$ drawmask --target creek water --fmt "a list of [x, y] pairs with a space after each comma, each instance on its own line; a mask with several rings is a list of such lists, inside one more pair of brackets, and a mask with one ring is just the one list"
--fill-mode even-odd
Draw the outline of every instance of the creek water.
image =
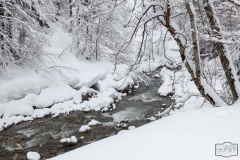
[[[122, 130], [127, 130], [129, 126], [133, 126], [138, 127], [150, 122], [148, 118], [156, 115], [160, 111], [164, 110], [171, 105], [172, 101], [170, 97], [162, 97], [158, 96], [157, 91], [160, 85], [160, 78], [151, 78], [151, 83], [147, 86], [141, 83], [137, 90], [131, 93], [120, 101], [116, 103], [116, 109], [105, 113], [93, 112], [85, 113], [81, 111], [73, 112], [67, 115], [63, 115], [55, 118], [47, 117], [11, 126], [11, 127], [0, 132], [0, 160], [26, 160], [26, 152], [33, 151], [38, 152], [41, 156], [42, 160], [55, 156], [91, 143], [107, 137], [115, 135]], [[83, 125], [87, 125], [93, 118], [103, 124], [101, 125], [91, 127], [91, 131], [86, 133], [80, 133], [79, 128]], [[71, 145], [64, 145], [60, 143], [60, 139], [65, 138], [69, 138], [72, 136], [76, 136], [78, 142]]]

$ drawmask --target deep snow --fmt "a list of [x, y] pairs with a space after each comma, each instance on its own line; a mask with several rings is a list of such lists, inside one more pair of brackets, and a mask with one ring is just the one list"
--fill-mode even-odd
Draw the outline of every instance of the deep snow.
[[[126, 131], [119, 134], [82, 147], [50, 159], [48, 160], [64, 160], [68, 159], [75, 160], [114, 160], [182, 160], [223, 160], [227, 158], [215, 156], [215, 144], [229, 142], [240, 144], [240, 103], [232, 106], [213, 108], [206, 108], [176, 113], [172, 115], [132, 130]], [[240, 156], [231, 156], [229, 160], [238, 160]]]

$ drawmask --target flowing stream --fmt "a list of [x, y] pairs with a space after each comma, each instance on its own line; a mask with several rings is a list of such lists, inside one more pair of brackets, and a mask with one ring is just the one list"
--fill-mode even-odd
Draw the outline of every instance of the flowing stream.
[[[116, 109], [110, 112], [103, 113], [97, 112], [93, 112], [85, 113], [81, 111], [75, 112], [71, 112], [70, 114], [61, 116], [55, 118], [49, 117], [34, 120], [29, 122], [25, 122], [12, 126], [4, 131], [0, 132], [0, 160], [26, 160], [26, 152], [33, 151], [38, 152], [41, 156], [42, 160], [55, 156], [85, 145], [116, 134], [122, 130], [127, 130], [130, 128], [138, 127], [150, 122], [149, 118], [153, 116], [154, 117], [159, 118], [155, 116], [159, 111], [162, 111], [171, 105], [172, 101], [169, 97], [162, 97], [158, 96], [157, 91], [160, 85], [160, 79], [151, 77], [152, 83], [148, 86], [141, 84], [139, 88], [121, 100], [120, 102], [116, 103]], [[79, 128], [83, 125], [87, 125], [93, 118], [103, 124], [101, 125], [91, 127], [91, 131], [86, 133], [80, 133]], [[78, 142], [71, 145], [64, 145], [60, 143], [60, 139], [72, 137], [70, 136], [76, 136]]]

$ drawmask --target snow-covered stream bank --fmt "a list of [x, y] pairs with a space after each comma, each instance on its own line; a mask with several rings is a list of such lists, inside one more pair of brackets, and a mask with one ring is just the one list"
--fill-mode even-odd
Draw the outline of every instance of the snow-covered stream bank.
[[[50, 159], [49, 160], [96, 160], [227, 160], [239, 160], [239, 156], [236, 155], [236, 148], [234, 155], [232, 151], [227, 152], [227, 145], [220, 151], [222, 155], [230, 153], [231, 157], [228, 158], [220, 156], [216, 156], [215, 144], [222, 144], [225, 142], [230, 142], [233, 144], [240, 144], [240, 107], [239, 103], [233, 106], [226, 106], [211, 108], [205, 108], [182, 112], [161, 119], [140, 127], [115, 136], [110, 137], [99, 141]], [[222, 152], [224, 148], [226, 152]]]
[[[7, 78], [0, 78], [0, 131], [7, 128], [12, 125], [25, 121], [29, 121], [50, 115], [55, 117], [61, 114], [66, 114], [72, 111], [87, 111], [94, 110], [96, 111], [109, 109], [113, 103], [115, 99], [121, 99], [124, 95], [117, 91], [122, 90], [128, 86], [134, 85], [134, 77], [131, 72], [127, 78], [123, 78], [128, 71], [128, 66], [123, 64], [118, 64], [113, 75], [114, 64], [106, 60], [94, 62], [89, 61], [82, 57], [76, 57], [75, 52], [68, 47], [71, 43], [71, 38], [69, 34], [60, 27], [56, 27], [56, 31], [49, 38], [51, 45], [44, 49], [51, 55], [44, 57], [46, 64], [40, 68], [32, 69], [26, 66], [18, 67], [13, 65]], [[87, 101], [83, 102], [83, 97], [87, 94], [93, 91], [90, 87], [95, 84], [98, 84], [98, 91], [94, 91], [98, 95]]]
[[[35, 120], [30, 122], [26, 122], [15, 125], [1, 132], [0, 133], [0, 154], [6, 159], [16, 159], [25, 158], [28, 151], [35, 151], [39, 153], [43, 159], [52, 157], [66, 152], [93, 142], [116, 134], [123, 129], [130, 129], [135, 128], [131, 126], [137, 127], [147, 123], [154, 119], [155, 115], [160, 111], [163, 110], [171, 104], [171, 99], [159, 97], [157, 94], [157, 90], [160, 85], [158, 77], [157, 79], [152, 78], [152, 83], [148, 86], [141, 84], [138, 90], [125, 97], [120, 101], [116, 103], [116, 109], [112, 111], [103, 114], [99, 112], [91, 112], [85, 113], [81, 111], [71, 112], [70, 114], [54, 118], [50, 117]], [[103, 124], [96, 126], [91, 126], [91, 131], [86, 133], [79, 132], [79, 128], [83, 125], [87, 125], [93, 118]], [[77, 143], [67, 146], [59, 142], [63, 138], [67, 138], [75, 135], [77, 139]], [[128, 119], [128, 122], [118, 123], [124, 119]]]

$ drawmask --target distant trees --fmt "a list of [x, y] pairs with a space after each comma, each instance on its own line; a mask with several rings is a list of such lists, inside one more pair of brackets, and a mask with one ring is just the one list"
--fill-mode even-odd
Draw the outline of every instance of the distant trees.
[[0, 5], [0, 67], [0, 74], [7, 71], [8, 67], [13, 64], [18, 65], [27, 65], [31, 67], [38, 64], [42, 63], [41, 58], [43, 51], [42, 49], [43, 45], [46, 41], [43, 35], [47, 34], [47, 30], [49, 27], [49, 18], [53, 17], [54, 9], [51, 1], [47, 1], [39, 0], [38, 1], [32, 0], [1, 0]]
[[70, 15], [70, 19], [69, 23], [71, 24], [71, 29], [73, 37], [73, 45], [77, 50], [77, 56], [84, 56], [88, 59], [97, 60], [107, 52], [103, 50], [106, 47], [116, 51], [120, 46], [120, 44], [124, 42], [124, 31], [123, 33], [124, 28], [122, 24], [124, 21], [124, 6], [122, 1], [115, 1], [93, 0], [86, 0], [74, 1], [70, 0], [69, 3]]
[[51, 32], [51, 22], [54, 21], [64, 25], [68, 31], [73, 35], [73, 42], [72, 47], [77, 56], [83, 56], [90, 60], [98, 60], [103, 56], [114, 60], [114, 55], [111, 50], [117, 52], [124, 41], [126, 37], [126, 32], [124, 32], [125, 10], [124, 0], [115, 1], [93, 0], [48, 0], [50, 1], [42, 0], [1, 0], [0, 5], [0, 67], [0, 76], [7, 72], [8, 68], [12, 65], [17, 65], [21, 66], [26, 65], [33, 68], [41, 67], [40, 65], [44, 64], [43, 56], [47, 55], [43, 50], [43, 46], [46, 44], [47, 40], [45, 36]]

